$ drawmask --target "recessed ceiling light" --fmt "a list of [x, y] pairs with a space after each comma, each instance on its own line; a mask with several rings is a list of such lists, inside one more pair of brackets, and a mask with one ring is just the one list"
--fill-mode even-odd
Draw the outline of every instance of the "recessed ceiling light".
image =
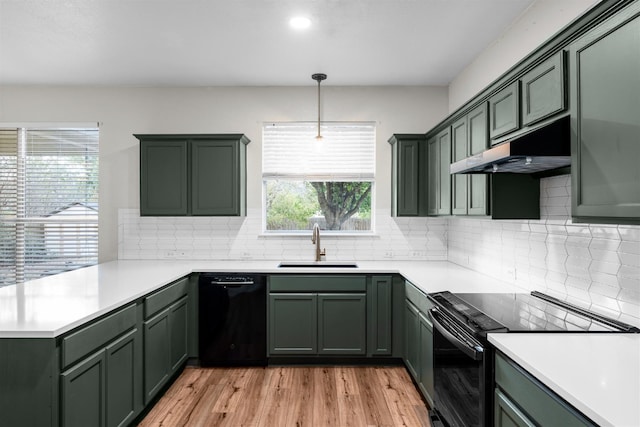
[[297, 29], [299, 30], [308, 28], [311, 24], [311, 20], [309, 18], [301, 16], [297, 16], [290, 19], [289, 23], [292, 28]]

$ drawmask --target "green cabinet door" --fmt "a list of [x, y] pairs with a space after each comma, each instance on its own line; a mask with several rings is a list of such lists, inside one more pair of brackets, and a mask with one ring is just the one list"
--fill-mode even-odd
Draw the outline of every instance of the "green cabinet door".
[[89, 357], [61, 374], [61, 424], [66, 427], [105, 426], [105, 364], [105, 351], [103, 350]]
[[533, 425], [547, 426], [582, 427], [595, 425], [580, 412], [574, 408], [517, 364], [499, 352], [496, 352], [494, 370], [495, 374], [496, 394], [497, 399], [494, 405], [496, 426], [528, 426]]
[[425, 154], [424, 134], [397, 134], [388, 140], [392, 147], [392, 216], [416, 216], [425, 215], [426, 195], [426, 178], [424, 172], [423, 162]]
[[451, 153], [451, 130], [448, 126], [428, 142], [428, 175], [429, 179], [428, 186], [429, 202], [428, 211], [429, 215], [451, 215], [451, 177], [450, 173]]
[[366, 293], [341, 293], [329, 294], [321, 293], [317, 295], [318, 311], [318, 355], [364, 355], [366, 351]]
[[144, 401], [147, 405], [169, 378], [169, 374], [171, 341], [170, 328], [170, 308], [167, 308], [152, 318], [144, 322]]
[[535, 427], [535, 423], [528, 419], [524, 413], [499, 390], [496, 388], [494, 396], [494, 427]]
[[[489, 146], [488, 125], [488, 112], [487, 103], [485, 102], [467, 114], [468, 138], [468, 149], [470, 155], [474, 155], [483, 151]], [[468, 174], [467, 193], [467, 215], [487, 215], [489, 206], [488, 197], [488, 176], [485, 174]]]
[[438, 182], [439, 178], [438, 147], [436, 135], [427, 141], [427, 165], [428, 187], [428, 207], [427, 211], [428, 215], [433, 216], [438, 215], [438, 203], [439, 191]]
[[[465, 116], [451, 125], [451, 148], [452, 162], [456, 162], [469, 156], [468, 143], [468, 123], [467, 116]], [[456, 174], [451, 176], [451, 181], [452, 185], [451, 192], [451, 213], [455, 215], [467, 215], [468, 181], [468, 176], [465, 174]]]
[[420, 335], [419, 310], [407, 300], [405, 302], [405, 355], [404, 360], [407, 367], [414, 380], [419, 381], [420, 367], [419, 361], [420, 353]]
[[183, 363], [187, 360], [188, 354], [188, 297], [184, 297], [170, 307], [169, 314], [170, 336], [170, 361], [169, 365], [171, 374], [175, 372], [182, 367]]
[[179, 370], [187, 359], [188, 351], [188, 296], [184, 296], [151, 318], [144, 322], [144, 387], [145, 405], [151, 400], [171, 376]]
[[426, 314], [420, 313], [419, 318], [419, 367], [418, 371], [419, 375], [419, 379], [418, 384], [423, 394], [426, 398], [430, 406], [433, 407], [434, 389], [433, 349], [433, 327]]
[[317, 293], [270, 293], [269, 298], [269, 354], [274, 355], [317, 355]]
[[117, 427], [129, 425], [141, 409], [142, 405], [142, 380], [140, 334], [138, 329], [134, 329], [106, 347], [106, 427]]
[[572, 123], [572, 180], [572, 213], [574, 221], [628, 223], [640, 224], [640, 89], [640, 4], [636, 2], [585, 35], [571, 46], [570, 51]]
[[187, 142], [183, 140], [165, 140], [149, 139], [141, 141], [140, 150], [140, 213], [144, 216], [170, 216], [187, 215], [188, 211], [187, 154]]
[[519, 82], [516, 81], [503, 89], [496, 94], [489, 98], [490, 138], [494, 139], [508, 133], [516, 130], [520, 128], [519, 111]]
[[191, 215], [240, 215], [242, 198], [240, 181], [241, 181], [240, 171], [241, 167], [239, 159], [242, 155], [241, 151], [245, 145], [233, 140], [199, 140], [191, 142]]
[[522, 125], [525, 126], [551, 116], [565, 110], [566, 106], [564, 52], [560, 51], [521, 77], [522, 96], [521, 103]]
[[370, 285], [367, 290], [367, 336], [368, 356], [387, 356], [392, 354], [393, 333], [392, 335], [393, 323], [392, 314], [393, 286], [391, 276], [372, 276]]

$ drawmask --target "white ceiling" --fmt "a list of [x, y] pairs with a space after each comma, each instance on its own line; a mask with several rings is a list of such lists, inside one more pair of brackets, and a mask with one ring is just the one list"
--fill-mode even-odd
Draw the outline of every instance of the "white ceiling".
[[[47, 84], [63, 85], [228, 86], [316, 85], [310, 76], [317, 71], [328, 74], [327, 85], [446, 85], [495, 39], [531, 4], [534, 0], [0, 0], [0, 85]], [[298, 13], [312, 19], [312, 26], [305, 32], [295, 31], [288, 26], [288, 19]]]

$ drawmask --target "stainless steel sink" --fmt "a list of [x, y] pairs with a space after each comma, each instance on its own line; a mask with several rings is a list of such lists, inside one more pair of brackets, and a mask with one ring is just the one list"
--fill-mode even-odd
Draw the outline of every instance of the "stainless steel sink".
[[356, 268], [358, 267], [357, 263], [348, 261], [344, 262], [338, 261], [320, 261], [316, 262], [298, 261], [283, 261], [277, 266], [280, 268]]

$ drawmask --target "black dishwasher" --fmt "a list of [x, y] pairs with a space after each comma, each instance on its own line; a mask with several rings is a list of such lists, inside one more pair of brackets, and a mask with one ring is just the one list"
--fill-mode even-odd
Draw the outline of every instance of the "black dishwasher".
[[231, 273], [201, 273], [199, 279], [199, 357], [201, 366], [263, 366], [267, 364], [266, 347], [266, 276], [253, 274]]

